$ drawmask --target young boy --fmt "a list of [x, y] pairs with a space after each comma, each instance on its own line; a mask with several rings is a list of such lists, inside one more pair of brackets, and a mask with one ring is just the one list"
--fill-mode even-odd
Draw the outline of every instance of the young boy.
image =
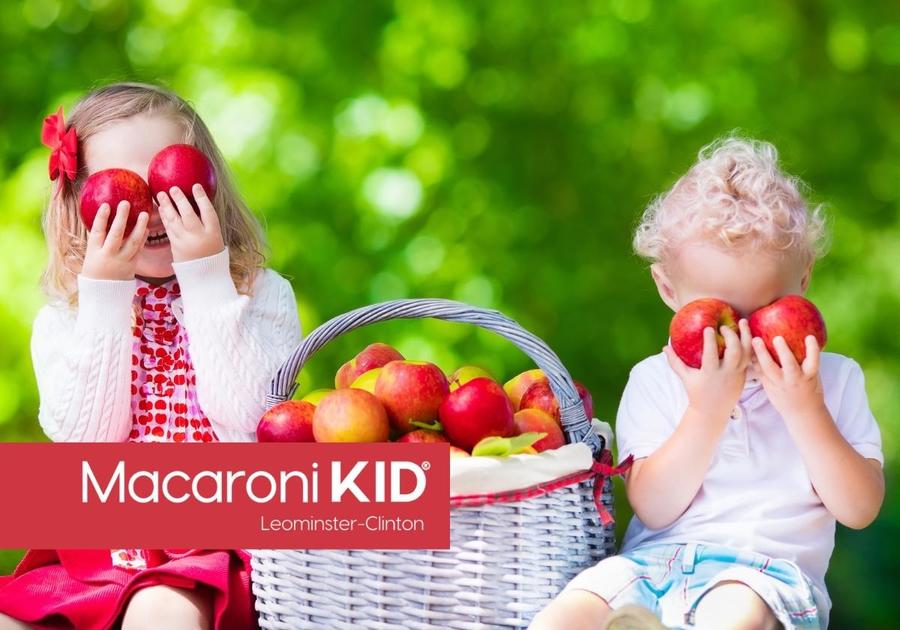
[[[834, 544], [835, 521], [856, 529], [867, 527], [878, 514], [884, 495], [880, 433], [867, 403], [862, 370], [852, 358], [821, 352], [814, 337], [807, 337], [807, 358], [799, 365], [782, 339], [775, 340], [780, 368], [759, 338], [752, 340], [746, 319], [739, 321], [740, 335], [723, 327], [726, 349], [722, 359], [717, 356], [714, 329], [707, 328], [701, 369], [688, 368], [669, 347], [634, 366], [617, 413], [619, 459], [635, 456], [625, 487], [635, 514], [624, 538], [621, 553], [583, 571], [533, 620], [532, 629], [689, 627], [722, 630], [728, 628], [826, 628], [831, 603], [823, 581]], [[704, 148], [688, 173], [647, 208], [633, 241], [637, 252], [651, 261], [651, 273], [663, 302], [674, 311], [696, 298], [715, 297], [732, 304], [744, 318], [783, 295], [805, 293], [826, 232], [820, 208], [810, 209], [798, 189], [800, 183], [780, 170], [773, 145], [730, 137]]]

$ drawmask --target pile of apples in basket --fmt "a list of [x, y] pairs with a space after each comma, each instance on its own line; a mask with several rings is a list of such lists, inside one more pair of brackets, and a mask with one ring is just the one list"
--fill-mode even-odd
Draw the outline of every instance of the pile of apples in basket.
[[[265, 413], [258, 424], [257, 435], [260, 442], [449, 442], [452, 456], [502, 456], [527, 453], [534, 454], [564, 446], [565, 440], [561, 426], [559, 406], [545, 374], [539, 369], [525, 371], [502, 385], [480, 367], [463, 366], [448, 376], [437, 366], [428, 362], [407, 360], [392, 346], [374, 342], [337, 370], [334, 389], [315, 390], [300, 400], [290, 400], [275, 405]], [[593, 418], [593, 398], [584, 386], [575, 382], [588, 418]]]

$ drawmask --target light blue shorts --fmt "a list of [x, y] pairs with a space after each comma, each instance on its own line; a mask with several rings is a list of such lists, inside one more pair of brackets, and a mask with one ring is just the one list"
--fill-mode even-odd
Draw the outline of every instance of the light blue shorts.
[[695, 543], [677, 544], [662, 543], [645, 545], [623, 554], [607, 558], [576, 576], [563, 590], [587, 590], [601, 597], [614, 609], [627, 604], [637, 604], [655, 612], [666, 626], [675, 628], [692, 627], [696, 608], [701, 598], [717, 584], [727, 581], [741, 582], [752, 589], [766, 602], [785, 629], [818, 629], [827, 627], [827, 612], [818, 608], [811, 582], [793, 562], [768, 558], [761, 554], [720, 546]]

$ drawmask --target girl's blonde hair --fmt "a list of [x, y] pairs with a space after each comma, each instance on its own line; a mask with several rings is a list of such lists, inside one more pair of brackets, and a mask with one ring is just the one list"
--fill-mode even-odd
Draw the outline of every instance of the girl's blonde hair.
[[87, 175], [83, 146], [89, 138], [114, 122], [140, 114], [165, 115], [184, 128], [183, 142], [193, 145], [207, 155], [214, 165], [217, 175], [217, 191], [213, 201], [221, 225], [224, 241], [230, 252], [230, 271], [237, 288], [242, 293], [249, 293], [257, 272], [265, 263], [265, 244], [261, 226], [237, 191], [227, 166], [208, 129], [191, 105], [170, 90], [151, 84], [124, 82], [107, 85], [94, 90], [82, 98], [71, 111], [65, 130], [75, 127], [78, 138], [78, 170], [74, 182], [65, 182], [58, 194], [51, 197], [43, 217], [43, 228], [49, 251], [49, 263], [40, 282], [48, 296], [74, 305], [78, 302], [76, 278], [82, 267], [86, 248], [87, 230], [79, 215], [78, 206], [79, 193]]
[[698, 160], [670, 190], [654, 199], [644, 212], [633, 240], [634, 249], [640, 255], [654, 262], [665, 261], [676, 248], [690, 238], [703, 237], [715, 240], [725, 247], [751, 246], [762, 247], [799, 255], [804, 262], [811, 262], [824, 253], [827, 239], [827, 227], [822, 205], [810, 207], [801, 192], [805, 186], [800, 180], [783, 172], [780, 167], [776, 148], [771, 143], [740, 138], [732, 135], [715, 141], [700, 150]]

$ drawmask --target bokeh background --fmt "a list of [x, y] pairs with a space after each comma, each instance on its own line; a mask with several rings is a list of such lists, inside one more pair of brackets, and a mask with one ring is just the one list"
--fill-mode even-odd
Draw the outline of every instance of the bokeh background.
[[[690, 165], [701, 145], [734, 129], [775, 142], [787, 169], [809, 182], [811, 200], [828, 204], [834, 231], [832, 252], [817, 266], [810, 294], [828, 319], [831, 350], [854, 356], [865, 369], [871, 403], [883, 432], [889, 495], [878, 522], [859, 533], [840, 527], [829, 576], [834, 628], [896, 628], [900, 502], [896, 493], [900, 396], [900, 338], [895, 329], [900, 303], [900, 82], [900, 5], [885, 2], [596, 0], [543, 2], [424, 0], [345, 2], [146, 0], [29, 0], [0, 2], [0, 330], [0, 438], [8, 440], [45, 440], [36, 421], [38, 399], [29, 356], [30, 323], [43, 300], [37, 284], [46, 256], [39, 218], [48, 197], [47, 152], [39, 143], [40, 120], [63, 103], [68, 110], [89, 87], [120, 79], [164, 82], [192, 102], [212, 129], [248, 201], [267, 226], [273, 268], [292, 278], [305, 330], [361, 304], [397, 297], [442, 296], [502, 310], [543, 337], [593, 392], [599, 417], [613, 418], [629, 368], [664, 344], [670, 314], [656, 296], [646, 267], [630, 250], [630, 233], [643, 207]], [[387, 340], [410, 357], [435, 361], [448, 370], [462, 364], [481, 364], [503, 380], [530, 366], [519, 352], [498, 337], [463, 326], [423, 321], [388, 323], [346, 336], [324, 349], [303, 374], [302, 391], [329, 385], [335, 369], [368, 341]], [[0, 572], [10, 572], [23, 551], [0, 551]], [[630, 515], [619, 486], [619, 527]], [[4, 519], [27, 506], [1, 506]]]

